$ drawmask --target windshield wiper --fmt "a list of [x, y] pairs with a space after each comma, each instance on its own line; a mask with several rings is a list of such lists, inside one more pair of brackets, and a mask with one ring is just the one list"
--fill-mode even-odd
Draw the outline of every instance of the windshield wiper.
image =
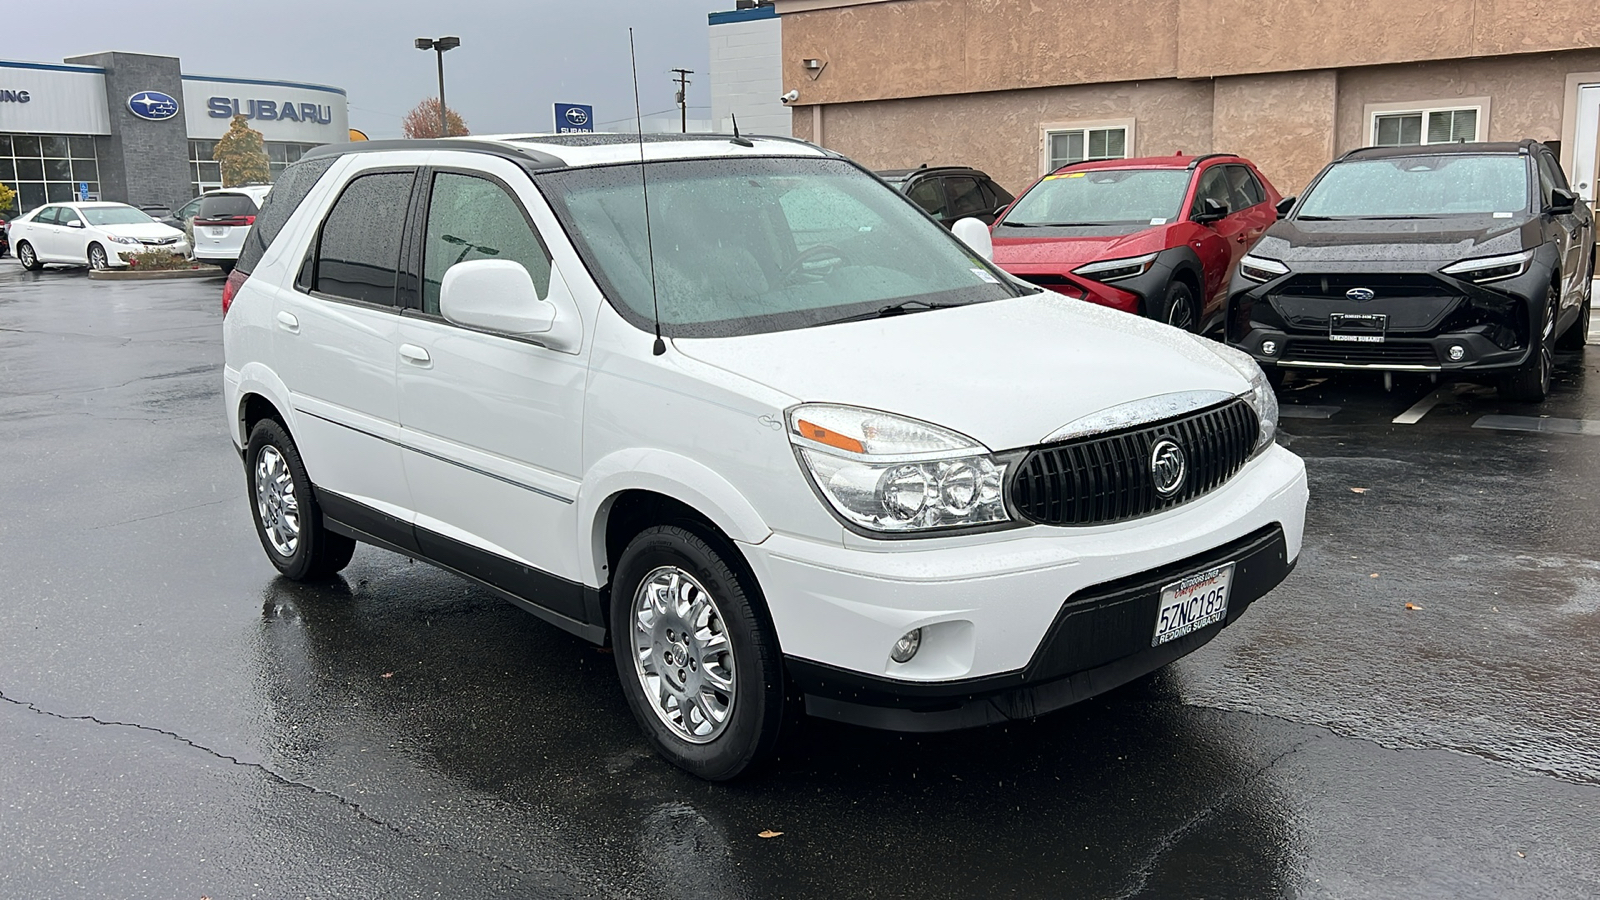
[[908, 299], [872, 310], [857, 314], [815, 323], [811, 327], [847, 322], [877, 319], [918, 312], [968, 305], [964, 303], [933, 303], [917, 299]]

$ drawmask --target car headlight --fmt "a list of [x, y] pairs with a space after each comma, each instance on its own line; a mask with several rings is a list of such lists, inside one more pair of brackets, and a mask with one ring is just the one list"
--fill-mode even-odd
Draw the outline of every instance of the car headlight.
[[1149, 253], [1141, 256], [1093, 262], [1079, 267], [1073, 270], [1074, 274], [1093, 278], [1098, 281], [1105, 282], [1120, 280], [1141, 275], [1149, 271], [1157, 257], [1157, 253]]
[[1274, 443], [1279, 417], [1279, 405], [1275, 391], [1257, 362], [1249, 355], [1235, 348], [1203, 338], [1195, 338], [1202, 342], [1250, 382], [1250, 387], [1242, 396], [1255, 412], [1259, 422], [1258, 440], [1252, 451], [1252, 456], [1260, 454]]
[[1252, 255], [1246, 255], [1241, 260], [1239, 268], [1240, 274], [1250, 280], [1258, 282], [1265, 282], [1289, 273], [1289, 267], [1278, 261]]
[[804, 404], [788, 410], [789, 437], [816, 490], [845, 522], [873, 533], [910, 534], [1008, 522], [1010, 518], [1003, 499], [1004, 465], [986, 447], [964, 435], [921, 421], [869, 409], [827, 404]]
[[1517, 277], [1525, 273], [1533, 257], [1533, 250], [1519, 252], [1519, 253], [1463, 260], [1442, 268], [1442, 273], [1460, 277], [1476, 283], [1485, 283]]
[[107, 239], [115, 243], [133, 245], [140, 245], [141, 241], [136, 238], [116, 235], [106, 235]]

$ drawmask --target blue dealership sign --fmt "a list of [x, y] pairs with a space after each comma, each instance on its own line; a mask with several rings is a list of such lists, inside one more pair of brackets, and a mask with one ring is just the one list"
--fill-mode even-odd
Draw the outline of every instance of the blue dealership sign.
[[128, 99], [128, 108], [137, 117], [151, 121], [164, 121], [175, 117], [179, 111], [179, 103], [174, 97], [158, 91], [147, 90], [135, 93]]
[[593, 105], [554, 103], [554, 121], [556, 133], [580, 133], [593, 131]]

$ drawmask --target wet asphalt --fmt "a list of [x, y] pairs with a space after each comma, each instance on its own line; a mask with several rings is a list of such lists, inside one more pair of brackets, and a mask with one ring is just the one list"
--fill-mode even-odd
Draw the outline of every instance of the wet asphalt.
[[[1500, 404], [1490, 390], [1366, 376], [1289, 382], [1282, 440], [1307, 460], [1312, 493], [1304, 554], [1293, 577], [1208, 646], [1153, 679], [1034, 722], [949, 735], [901, 736], [812, 721], [769, 772], [728, 786], [702, 784], [654, 757], [629, 717], [608, 656], [447, 574], [365, 546], [338, 583], [310, 588], [276, 578], [254, 535], [220, 400], [219, 282], [90, 282], [81, 271], [25, 272], [5, 258], [0, 276], [0, 898], [586, 897], [693, 898], [838, 897], [1600, 897], [1600, 347], [1561, 357], [1555, 396], [1540, 408]], [[1432, 399], [1420, 421], [1396, 425], [1395, 418]]]

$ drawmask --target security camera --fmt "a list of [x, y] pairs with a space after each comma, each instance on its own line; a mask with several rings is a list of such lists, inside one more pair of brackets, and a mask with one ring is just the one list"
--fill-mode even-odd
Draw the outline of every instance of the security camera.
[[792, 89], [782, 95], [780, 99], [783, 104], [790, 104], [796, 102], [799, 98], [800, 95], [798, 90]]

